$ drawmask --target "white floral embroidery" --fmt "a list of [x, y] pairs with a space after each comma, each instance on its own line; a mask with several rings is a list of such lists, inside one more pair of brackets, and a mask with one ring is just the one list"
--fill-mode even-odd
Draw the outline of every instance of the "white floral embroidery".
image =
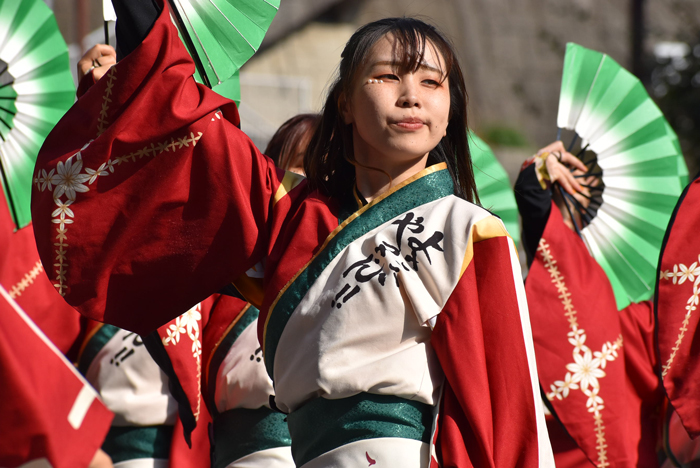
[[[162, 342], [164, 346], [175, 346], [180, 343], [181, 335], [189, 337], [191, 341], [191, 352], [196, 361], [197, 367], [197, 385], [200, 386], [201, 378], [201, 364], [202, 344], [200, 338], [200, 323], [202, 318], [201, 311], [201, 304], [198, 304], [174, 320], [176, 321], [170, 324], [166, 330], [167, 336], [162, 338]], [[197, 393], [197, 407], [194, 412], [195, 418], [198, 419], [201, 409], [201, 387]]]
[[601, 350], [593, 352], [586, 344], [586, 335], [584, 329], [578, 327], [577, 313], [571, 300], [571, 295], [551, 253], [545, 239], [541, 239], [538, 249], [542, 256], [544, 264], [555, 286], [565, 312], [571, 331], [567, 334], [569, 343], [573, 345], [572, 357], [574, 362], [565, 365], [567, 372], [563, 380], [558, 380], [550, 385], [551, 392], [547, 393], [547, 397], [550, 401], [555, 399], [562, 400], [568, 397], [571, 390], [580, 390], [587, 398], [586, 405], [587, 411], [593, 414], [596, 437], [596, 447], [598, 458], [596, 465], [601, 468], [610, 466], [607, 455], [607, 442], [605, 436], [605, 427], [602, 416], [604, 401], [600, 394], [600, 380], [606, 376], [604, 369], [609, 361], [615, 360], [618, 356], [618, 350], [624, 345], [621, 334], [614, 343], [608, 342], [604, 343]]
[[688, 266], [681, 263], [673, 265], [672, 270], [668, 270], [660, 272], [660, 280], [671, 280], [673, 285], [681, 285], [687, 281], [693, 283], [692, 293], [685, 307], [686, 313], [679, 329], [679, 333], [670, 355], [665, 363], [662, 367], [662, 378], [665, 378], [679, 350], [689, 326], [692, 313], [696, 311], [700, 300], [700, 253], [697, 260]]
[[80, 174], [82, 167], [82, 162], [80, 152], [67, 159], [66, 162], [59, 162], [56, 168], [56, 173], [51, 178], [51, 183], [56, 186], [54, 193], [54, 199], [58, 199], [65, 193], [67, 197], [70, 201], [74, 201], [76, 196], [76, 192], [86, 192], [90, 189], [83, 184], [91, 178], [86, 174]]
[[[68, 245], [68, 227], [75, 222], [75, 213], [71, 207], [80, 193], [86, 193], [100, 178], [114, 173], [116, 166], [145, 157], [152, 157], [164, 152], [176, 151], [184, 147], [196, 146], [202, 136], [202, 132], [188, 132], [187, 134], [156, 143], [151, 143], [144, 147], [124, 155], [114, 156], [96, 168], [83, 168], [82, 152], [89, 148], [93, 140], [86, 143], [83, 147], [64, 162], [59, 162], [52, 170], [41, 169], [36, 172], [33, 182], [39, 192], [52, 191], [53, 200], [57, 207], [52, 213], [52, 223], [57, 224], [55, 241], [54, 286], [63, 297], [67, 294], [66, 275]], [[197, 380], [201, 379], [201, 345], [199, 327], [201, 319], [201, 308], [197, 306], [184, 314], [167, 328], [167, 337], [163, 338], [164, 345], [176, 345], [181, 341], [181, 337], [186, 334], [192, 341], [192, 353], [197, 363], [198, 375]], [[108, 115], [115, 83], [117, 67], [112, 67], [108, 73], [102, 106], [97, 121], [97, 138], [109, 127]], [[198, 418], [201, 406], [201, 398], [199, 398], [194, 417]], [[219, 110], [215, 113], [216, 119], [221, 119]]]
[[48, 188], [50, 192], [52, 189], [52, 185], [51, 180], [54, 174], [55, 170], [56, 169], [52, 169], [48, 174], [45, 169], [42, 169], [38, 175], [34, 178], [34, 182], [41, 191], [43, 191]]
[[171, 323], [166, 330], [168, 336], [162, 339], [164, 346], [177, 345], [180, 341], [182, 335], [188, 336], [192, 342], [192, 349], [193, 355], [198, 361], [201, 354], [201, 345], [199, 327], [202, 318], [201, 311], [201, 304], [198, 304], [174, 320], [174, 323]]

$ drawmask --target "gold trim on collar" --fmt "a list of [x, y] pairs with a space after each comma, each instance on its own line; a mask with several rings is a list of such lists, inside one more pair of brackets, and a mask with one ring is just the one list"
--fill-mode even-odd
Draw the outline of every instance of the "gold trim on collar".
[[436, 172], [447, 169], [446, 163], [440, 163], [431, 166], [419, 172], [383, 193], [361, 208], [351, 215], [335, 228], [327, 237], [322, 245], [315, 254], [285, 285], [280, 291], [268, 310], [264, 327], [262, 348], [264, 353], [266, 342], [267, 329], [272, 312], [283, 294], [288, 288], [321, 252], [323, 252], [330, 241], [349, 224], [372, 207], [402, 188], [419, 179]]

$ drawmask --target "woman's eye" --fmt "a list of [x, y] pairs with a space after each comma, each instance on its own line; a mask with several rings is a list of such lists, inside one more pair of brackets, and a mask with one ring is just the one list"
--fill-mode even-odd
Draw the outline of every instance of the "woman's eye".
[[380, 75], [378, 78], [382, 80], [394, 81], [398, 81], [398, 77], [396, 75], [392, 74], [383, 74], [385, 75]]
[[429, 86], [436, 87], [440, 85], [440, 84], [437, 80], [429, 79], [425, 79], [427, 80], [423, 80], [423, 83]]

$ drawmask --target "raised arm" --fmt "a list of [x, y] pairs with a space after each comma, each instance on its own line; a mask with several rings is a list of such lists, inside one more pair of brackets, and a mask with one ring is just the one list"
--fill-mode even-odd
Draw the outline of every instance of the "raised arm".
[[47, 138], [36, 165], [33, 195], [33, 217], [40, 256], [57, 290], [85, 316], [144, 334], [185, 311], [252, 267], [267, 254], [270, 228], [284, 215], [271, 213], [272, 199], [283, 176], [237, 127], [239, 118], [234, 104], [193, 81], [194, 66], [179, 39], [166, 7], [144, 41], [79, 99]]

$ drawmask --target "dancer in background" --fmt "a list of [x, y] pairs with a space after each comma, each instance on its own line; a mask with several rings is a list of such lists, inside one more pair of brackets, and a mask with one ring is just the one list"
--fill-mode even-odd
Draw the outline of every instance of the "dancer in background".
[[[270, 402], [275, 393], [264, 366], [262, 349], [257, 337], [259, 309], [242, 298], [247, 295], [259, 307], [262, 300], [256, 292], [261, 289], [262, 264], [250, 270], [234, 284], [226, 288], [226, 294], [218, 295], [159, 329], [157, 336], [150, 335], [145, 341], [163, 369], [171, 369], [171, 379], [176, 379], [186, 398], [181, 398], [180, 408], [186, 408], [188, 415], [180, 417], [193, 422], [186, 429], [197, 426], [197, 413], [203, 399], [213, 419], [212, 436], [212, 468], [245, 466], [278, 467], [295, 467], [290, 450], [291, 441], [284, 414], [270, 409]], [[303, 173], [303, 157], [320, 116], [313, 114], [300, 114], [289, 119], [276, 131], [265, 151], [279, 167]]]
[[299, 114], [284, 122], [278, 129], [272, 137], [265, 150], [264, 154], [271, 158], [274, 163], [278, 168], [304, 175], [304, 156], [314, 132], [322, 117], [318, 114]]
[[[297, 466], [380, 464], [387, 466], [428, 467], [433, 456], [446, 466], [552, 466], [551, 450], [544, 425], [526, 303], [515, 249], [500, 221], [470, 201], [477, 201], [468, 151], [465, 86], [452, 48], [434, 28], [414, 19], [387, 19], [358, 29], [345, 48], [338, 81], [332, 86], [320, 126], [312, 141], [304, 164], [309, 180], [277, 169], [239, 129], [236, 106], [193, 81], [193, 66], [170, 20], [167, 4], [146, 39], [79, 100], [49, 137], [40, 158], [33, 200], [40, 250], [46, 261], [53, 258], [56, 225], [66, 230], [66, 263], [61, 266], [57, 289], [86, 315], [141, 333], [150, 332], [259, 265], [264, 277], [259, 331], [267, 369], [275, 384], [275, 406], [286, 412]], [[41, 187], [45, 172], [61, 173], [58, 185]], [[70, 214], [52, 221], [57, 207], [70, 207]]]
[[[72, 361], [76, 358], [87, 321], [62, 299], [47, 276], [36, 249], [32, 223], [16, 231], [8, 206], [3, 197], [0, 206], [0, 316], [2, 320], [0, 327], [0, 417], [0, 467], [15, 467], [44, 457], [55, 467], [81, 467], [106, 468], [112, 466], [109, 456], [99, 449], [113, 416], [85, 385], [62, 354]], [[72, 423], [68, 416], [76, 404], [81, 416]]]
[[589, 253], [583, 241], [574, 230], [574, 222], [582, 223], [577, 211], [566, 206], [560, 191], [567, 191], [587, 207], [589, 192], [579, 181], [586, 185], [595, 184], [594, 178], [584, 181], [575, 177], [588, 171], [579, 159], [567, 152], [561, 142], [555, 142], [525, 162], [515, 185], [515, 194], [523, 224], [523, 241], [530, 268], [526, 283], [540, 381], [550, 410], [547, 422], [557, 467], [615, 466], [658, 467], [659, 427], [663, 395], [654, 367], [657, 363], [654, 346], [654, 319], [651, 302], [634, 303], [618, 312], [612, 288], [603, 270]]
[[[228, 291], [236, 297], [214, 295], [144, 338], [113, 326], [97, 324], [84, 348], [98, 347], [79, 361], [81, 368], [112, 405], [120, 418], [120, 427], [113, 428], [108, 439], [107, 451], [117, 461], [123, 456], [139, 454], [141, 464], [146, 454], [159, 455], [155, 466], [166, 465], [170, 457], [170, 467], [185, 466], [182, 456], [193, 458], [193, 453], [168, 452], [169, 443], [180, 445], [193, 436], [192, 445], [201, 445], [202, 434], [206, 434], [210, 414], [213, 421], [211, 432], [211, 464], [214, 468], [249, 466], [286, 468], [294, 466], [289, 446], [291, 442], [284, 415], [269, 408], [270, 396], [275, 394], [262, 362], [262, 352], [256, 335], [258, 309], [243, 301], [235, 287], [231, 286]], [[299, 153], [303, 154], [313, 131], [313, 115], [303, 115], [285, 124], [272, 140], [279, 144], [276, 154], [278, 160], [290, 161]], [[94, 69], [87, 66], [97, 60], [113, 64], [114, 60], [104, 60], [105, 46], [97, 45], [81, 59], [82, 69], [94, 75], [83, 78], [91, 84], [80, 88], [86, 90], [103, 75], [106, 69]], [[210, 456], [208, 440], [205, 450], [194, 448], [200, 459], [193, 466], [204, 466]], [[135, 439], [127, 434], [145, 433], [135, 451], [130, 445]], [[177, 411], [183, 424], [172, 433]], [[249, 273], [248, 282], [260, 281], [253, 268]], [[158, 368], [145, 349], [149, 350], [167, 376]], [[119, 384], [129, 374], [130, 385]], [[239, 282], [236, 286], [247, 292], [246, 285]], [[174, 392], [175, 398], [167, 391], [168, 387]], [[143, 407], [151, 400], [150, 409]], [[148, 425], [144, 418], [152, 418]]]

